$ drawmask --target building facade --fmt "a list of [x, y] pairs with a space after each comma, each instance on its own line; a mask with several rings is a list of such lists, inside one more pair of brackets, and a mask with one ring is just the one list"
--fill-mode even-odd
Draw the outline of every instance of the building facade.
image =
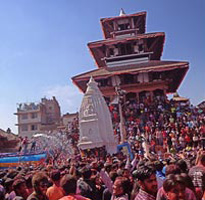
[[139, 102], [148, 97], [152, 98], [154, 95], [171, 93], [175, 93], [189, 68], [189, 63], [185, 61], [162, 61], [161, 59], [165, 38], [165, 32], [146, 33], [146, 12], [141, 12], [133, 14], [125, 14], [122, 10], [119, 17], [102, 18], [100, 21], [104, 38], [103, 40], [88, 43], [88, 47], [94, 59], [97, 66], [97, 69], [78, 75], [72, 78], [73, 82], [81, 91], [85, 93], [87, 86], [87, 84], [91, 76], [96, 80], [101, 91], [106, 98], [112, 101], [116, 98], [116, 94], [118, 89], [125, 91], [125, 95], [124, 96], [125, 100], [134, 98]]
[[73, 123], [76, 123], [74, 122], [78, 123], [78, 112], [74, 113], [68, 113], [64, 114], [61, 118], [61, 122], [59, 128], [58, 126], [58, 130], [71, 132], [72, 131]]
[[58, 102], [54, 96], [52, 99], [50, 99], [42, 98], [40, 103], [22, 103], [18, 105], [17, 112], [14, 114], [17, 115], [17, 119], [18, 123], [16, 124], [18, 127], [18, 132], [19, 136], [23, 137], [28, 136], [29, 138], [33, 135], [40, 132], [46, 132], [51, 131], [56, 129], [60, 122], [61, 115], [60, 108]]

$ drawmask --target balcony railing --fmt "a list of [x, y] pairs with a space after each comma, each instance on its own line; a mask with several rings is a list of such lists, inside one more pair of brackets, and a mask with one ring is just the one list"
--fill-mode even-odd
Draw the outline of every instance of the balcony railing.
[[126, 55], [121, 55], [113, 57], [105, 57], [104, 59], [108, 67], [112, 67], [119, 66], [129, 65], [141, 63], [148, 62], [150, 59], [150, 54], [151, 56], [152, 52], [145, 52], [143, 53], [132, 54]]

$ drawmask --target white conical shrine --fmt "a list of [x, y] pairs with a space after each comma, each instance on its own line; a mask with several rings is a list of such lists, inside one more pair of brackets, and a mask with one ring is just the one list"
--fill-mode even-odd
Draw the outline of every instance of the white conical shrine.
[[122, 9], [121, 7], [119, 16], [123, 16], [126, 15], [126, 14], [123, 8]]
[[91, 76], [89, 83], [86, 85], [88, 86], [85, 94], [82, 101], [80, 110], [79, 115], [80, 137], [78, 145], [79, 148], [83, 150], [87, 149], [91, 149], [97, 147], [101, 147], [105, 146], [108, 153], [112, 153], [110, 154], [116, 153], [117, 147], [116, 149], [117, 143], [115, 139], [112, 126], [111, 115], [107, 105], [104, 98], [97, 85], [97, 84]]

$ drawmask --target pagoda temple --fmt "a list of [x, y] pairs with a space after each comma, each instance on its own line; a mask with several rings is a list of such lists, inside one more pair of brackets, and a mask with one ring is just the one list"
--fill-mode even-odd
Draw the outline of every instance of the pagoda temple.
[[165, 61], [161, 60], [165, 38], [165, 33], [163, 32], [146, 33], [146, 12], [140, 12], [133, 14], [127, 14], [121, 9], [120, 16], [115, 17], [103, 18], [100, 21], [104, 38], [103, 40], [88, 43], [88, 48], [96, 63], [97, 69], [72, 77], [73, 81], [81, 91], [85, 93], [87, 86], [87, 84], [91, 76], [98, 82], [98, 86], [107, 100], [112, 101], [116, 98], [116, 88], [120, 88], [121, 90], [125, 91], [124, 100], [135, 98], [138, 101], [148, 96], [152, 99], [153, 95], [161, 94], [174, 93], [176, 92], [189, 68], [189, 63], [180, 61]]

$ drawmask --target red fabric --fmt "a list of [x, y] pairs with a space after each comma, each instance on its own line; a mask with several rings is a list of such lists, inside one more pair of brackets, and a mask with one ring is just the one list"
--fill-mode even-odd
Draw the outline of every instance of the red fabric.
[[84, 197], [80, 195], [70, 195], [66, 196], [60, 199], [61, 200], [91, 200], [88, 198]]
[[187, 134], [185, 137], [185, 141], [189, 143], [191, 141], [189, 136]]

